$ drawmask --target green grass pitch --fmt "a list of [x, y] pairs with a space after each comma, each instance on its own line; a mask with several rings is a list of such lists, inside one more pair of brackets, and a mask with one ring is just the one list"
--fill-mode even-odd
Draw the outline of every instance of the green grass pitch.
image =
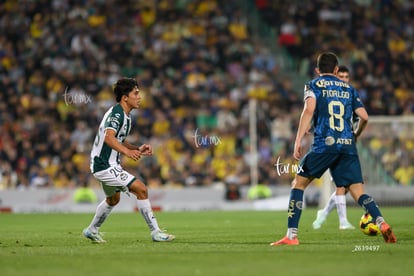
[[[311, 275], [404, 275], [414, 272], [414, 263], [411, 258], [414, 251], [414, 208], [382, 208], [383, 215], [393, 227], [398, 239], [397, 244], [385, 244], [381, 236], [370, 237], [362, 234], [358, 229], [339, 231], [337, 215], [335, 210], [320, 230], [313, 230], [311, 224], [316, 215], [316, 209], [308, 208], [303, 211], [299, 232], [300, 245], [291, 247], [272, 247], [268, 244], [285, 236], [287, 217], [286, 211], [247, 211], [161, 212], [156, 214], [161, 227], [176, 235], [176, 240], [170, 243], [155, 243], [151, 241], [148, 229], [139, 213], [112, 213], [101, 230], [105, 234], [106, 244], [94, 244], [82, 237], [81, 231], [91, 220], [93, 214], [0, 214], [0, 275], [157, 275]], [[356, 226], [363, 212], [361, 208], [349, 207], [348, 218]]]

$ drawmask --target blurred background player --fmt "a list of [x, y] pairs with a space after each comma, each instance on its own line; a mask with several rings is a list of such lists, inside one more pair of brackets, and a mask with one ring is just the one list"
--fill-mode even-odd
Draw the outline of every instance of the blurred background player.
[[106, 197], [97, 207], [96, 212], [89, 226], [83, 230], [83, 235], [97, 244], [105, 242], [100, 234], [99, 229], [111, 212], [114, 206], [118, 204], [120, 200], [120, 192], [132, 193], [137, 198], [137, 206], [141, 214], [145, 220], [151, 232], [152, 241], [162, 242], [171, 241], [176, 237], [160, 230], [158, 223], [153, 214], [152, 208], [148, 196], [148, 191], [146, 185], [121, 167], [120, 160], [120, 155], [122, 154], [136, 161], [143, 156], [150, 156], [153, 154], [151, 145], [144, 144], [139, 147], [131, 144], [125, 140], [131, 130], [131, 121], [130, 114], [131, 110], [139, 108], [141, 97], [139, 88], [136, 80], [131, 78], [121, 78], [115, 83], [114, 90], [117, 104], [111, 107], [105, 114], [99, 126], [99, 129], [94, 141], [91, 153], [91, 164], [90, 169], [95, 178], [100, 181]]
[[[339, 230], [351, 230], [356, 228], [349, 222], [347, 218], [346, 203], [346, 195], [348, 191], [345, 187], [336, 187], [336, 190], [334, 191], [325, 205], [325, 207], [317, 212], [317, 217], [315, 221], [314, 221], [312, 225], [314, 229], [320, 229], [322, 224], [324, 223], [327, 217], [336, 205], [338, 214], [339, 224]], [[342, 65], [338, 67], [337, 77], [343, 81], [349, 83], [350, 78], [350, 74], [349, 70], [346, 66]], [[332, 177], [330, 181], [333, 181]]]
[[[288, 227], [286, 236], [279, 240], [270, 244], [271, 246], [286, 245], [300, 245], [297, 237], [299, 221], [302, 213], [304, 191], [315, 178], [320, 178], [325, 171], [329, 168], [337, 187], [343, 187], [348, 188], [354, 200], [372, 216], [381, 232], [386, 243], [395, 243], [397, 240], [390, 226], [385, 221], [374, 199], [364, 192], [362, 173], [358, 154], [355, 143], [368, 123], [368, 114], [355, 88], [345, 82], [339, 82], [336, 74], [338, 70], [338, 58], [334, 53], [325, 52], [318, 55], [316, 71], [319, 76], [305, 84], [304, 93], [304, 104], [295, 141], [293, 157], [300, 161], [301, 171], [296, 174], [292, 184], [288, 208]], [[303, 139], [310, 127], [312, 119], [314, 123], [314, 141], [310, 150], [303, 156]], [[361, 118], [355, 131], [352, 125], [352, 118], [354, 112]]]
[[350, 79], [350, 72], [347, 66], [343, 65], [339, 65], [341, 66], [338, 66], [338, 71], [336, 75], [337, 75], [337, 77], [341, 79], [341, 80], [349, 83]]
[[225, 178], [225, 199], [229, 201], [238, 200], [242, 198], [242, 195], [240, 189], [240, 180], [237, 176], [231, 175]]
[[82, 186], [77, 188], [74, 192], [73, 197], [73, 201], [80, 204], [92, 204], [97, 202], [97, 196], [94, 190], [88, 186], [88, 179], [84, 178], [83, 175], [80, 178], [80, 179]]

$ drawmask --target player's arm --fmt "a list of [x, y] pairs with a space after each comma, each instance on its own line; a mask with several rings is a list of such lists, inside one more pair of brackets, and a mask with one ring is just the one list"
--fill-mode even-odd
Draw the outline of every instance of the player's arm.
[[356, 109], [354, 111], [359, 118], [359, 121], [355, 131], [354, 132], [355, 137], [358, 138], [361, 134], [367, 125], [368, 121], [368, 114], [365, 108], [364, 107], [360, 107]]
[[126, 141], [125, 142], [124, 140], [123, 145], [129, 149], [134, 150], [139, 150], [139, 147], [130, 143]]
[[105, 137], [104, 142], [110, 147], [114, 150], [134, 160], [138, 160], [141, 156], [141, 152], [137, 149], [130, 149], [123, 144], [119, 142], [115, 136], [116, 134], [115, 130], [110, 128], [107, 128], [105, 132]]
[[153, 154], [151, 145], [146, 144], [140, 145], [142, 146], [137, 146], [130, 143], [124, 140], [123, 145], [129, 149], [133, 150], [137, 150], [140, 151], [141, 155], [144, 156], [151, 156]]
[[313, 97], [307, 97], [305, 100], [304, 107], [300, 118], [299, 125], [295, 141], [294, 150], [294, 155], [293, 153], [294, 158], [298, 160], [301, 158], [302, 154], [302, 146], [301, 148], [302, 140], [303, 138], [308, 131], [310, 129], [313, 116], [316, 106], [316, 99]]

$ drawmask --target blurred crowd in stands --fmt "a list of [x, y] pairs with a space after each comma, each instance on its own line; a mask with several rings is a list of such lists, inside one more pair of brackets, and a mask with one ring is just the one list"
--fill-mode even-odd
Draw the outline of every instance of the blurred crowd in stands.
[[[293, 164], [291, 149], [297, 123], [302, 107], [302, 92], [294, 89], [294, 79], [288, 78], [279, 62], [279, 57], [257, 40], [253, 40], [248, 18], [237, 0], [144, 0], [107, 1], [101, 0], [8, 0], [0, 2], [0, 189], [9, 188], [25, 189], [43, 187], [68, 188], [96, 185], [89, 172], [89, 153], [97, 127], [105, 111], [115, 103], [111, 85], [122, 76], [137, 78], [144, 98], [141, 109], [132, 113], [133, 128], [128, 141], [135, 143], [151, 143], [154, 149], [154, 156], [140, 161], [123, 160], [124, 167], [139, 175], [151, 187], [205, 186], [231, 179], [241, 185], [250, 185], [249, 163], [256, 157], [259, 163], [259, 183], [272, 185], [289, 184], [294, 172], [279, 174], [274, 163]], [[413, 35], [414, 31], [413, 8], [408, 1], [316, 1], [258, 1], [252, 1], [252, 6], [260, 10], [264, 21], [278, 30], [280, 47], [285, 47], [291, 58], [298, 60], [298, 72], [313, 77], [315, 53], [325, 49], [337, 52], [344, 64], [350, 66], [354, 85], [359, 89], [364, 102], [372, 115], [409, 115], [414, 113]], [[251, 153], [249, 137], [249, 98], [258, 99], [257, 111], [258, 157]], [[412, 150], [409, 166], [414, 164]]]
[[[278, 44], [285, 48], [297, 66], [296, 70], [310, 77], [314, 76], [314, 61], [319, 51], [324, 50], [333, 51], [339, 55], [342, 64], [351, 69], [351, 84], [357, 88], [369, 114], [374, 115], [414, 115], [414, 2], [407, 0], [396, 1], [386, 0], [323, 1], [283, 1], [255, 0], [256, 6], [259, 10], [264, 21], [278, 29]], [[373, 140], [365, 142], [375, 158], [381, 161], [387, 173], [395, 179], [397, 183], [404, 185], [414, 185], [414, 147], [412, 141], [414, 137], [414, 130], [412, 126], [409, 132], [394, 127], [393, 133], [401, 133], [401, 137], [394, 135], [376, 137], [370, 136]]]
[[[298, 66], [297, 70], [311, 78], [314, 74], [314, 60], [320, 50], [331, 50], [338, 54], [342, 64], [351, 69], [351, 84], [357, 88], [364, 103], [370, 115], [413, 115], [414, 108], [414, 2], [407, 0], [396, 1], [386, 0], [321, 1], [287, 1], [254, 0], [256, 5], [264, 21], [278, 30], [278, 42], [288, 53]], [[381, 130], [373, 136], [369, 136], [369, 141], [364, 141], [374, 157], [382, 162], [385, 171], [395, 179], [397, 183], [404, 185], [414, 185], [414, 147], [412, 142], [414, 138], [413, 130], [409, 131], [404, 131], [396, 124], [392, 133], [386, 137], [381, 137]]]
[[299, 3], [298, 1], [282, 1], [256, 0], [256, 5], [260, 9], [265, 21], [279, 29], [279, 44], [284, 46], [292, 57], [298, 59], [300, 63], [298, 69], [313, 77], [315, 55], [322, 50], [330, 50], [338, 54], [342, 63], [350, 68], [352, 72], [352, 84], [358, 89], [370, 115], [390, 115], [413, 114], [414, 110], [414, 97], [413, 93], [414, 81], [414, 9], [414, 2], [406, 0], [398, 1], [385, 0], [323, 1], [307, 1]]

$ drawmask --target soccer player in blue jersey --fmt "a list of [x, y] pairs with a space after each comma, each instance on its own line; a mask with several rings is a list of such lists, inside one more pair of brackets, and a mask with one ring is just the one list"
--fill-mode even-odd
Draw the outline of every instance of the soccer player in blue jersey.
[[131, 128], [131, 121], [130, 114], [131, 110], [139, 108], [141, 97], [139, 88], [136, 80], [131, 78], [121, 78], [116, 83], [114, 87], [114, 92], [117, 103], [106, 112], [100, 124], [99, 129], [94, 141], [91, 153], [91, 164], [90, 168], [93, 175], [101, 184], [106, 197], [97, 207], [96, 212], [89, 226], [83, 230], [83, 235], [95, 243], [102, 243], [106, 242], [102, 237], [99, 231], [100, 228], [113, 209], [120, 201], [120, 192], [125, 192], [129, 195], [132, 194], [136, 199], [137, 207], [145, 220], [151, 232], [152, 240], [159, 242], [172, 241], [175, 237], [161, 230], [156, 219], [153, 214], [151, 205], [148, 196], [147, 186], [133, 175], [126, 171], [121, 166], [120, 155], [122, 154], [134, 160], [138, 160], [143, 156], [152, 156], [152, 148], [149, 144], [144, 144], [138, 147], [126, 141]]
[[[346, 195], [348, 191], [345, 187], [336, 187], [336, 189], [331, 195], [323, 209], [318, 210], [316, 218], [312, 225], [314, 229], [319, 229], [325, 221], [330, 212], [331, 212], [336, 205], [337, 209], [339, 223], [339, 229], [344, 230], [351, 230], [356, 228], [349, 222], [347, 218], [346, 205]], [[337, 77], [342, 80], [349, 83], [350, 75], [349, 68], [343, 65], [339, 65], [337, 73]], [[357, 118], [354, 118], [354, 121], [357, 121]]]
[[[390, 226], [385, 221], [374, 199], [364, 192], [362, 173], [359, 159], [355, 143], [367, 124], [368, 120], [368, 115], [361, 101], [357, 92], [350, 84], [339, 79], [336, 75], [338, 68], [338, 58], [334, 53], [325, 52], [318, 55], [316, 71], [320, 76], [304, 84], [304, 106], [300, 119], [295, 142], [293, 155], [295, 159], [300, 160], [298, 172], [293, 180], [288, 207], [288, 227], [286, 236], [278, 241], [271, 243], [272, 246], [285, 245], [299, 245], [298, 235], [298, 226], [302, 211], [304, 190], [314, 178], [320, 178], [328, 168], [337, 187], [347, 187], [355, 201], [365, 209], [374, 218], [386, 243], [393, 243], [397, 240]], [[314, 125], [314, 140], [311, 148], [307, 154], [303, 156], [302, 140], [309, 128], [313, 119]], [[352, 126], [352, 119], [354, 111], [360, 119], [355, 131]]]

